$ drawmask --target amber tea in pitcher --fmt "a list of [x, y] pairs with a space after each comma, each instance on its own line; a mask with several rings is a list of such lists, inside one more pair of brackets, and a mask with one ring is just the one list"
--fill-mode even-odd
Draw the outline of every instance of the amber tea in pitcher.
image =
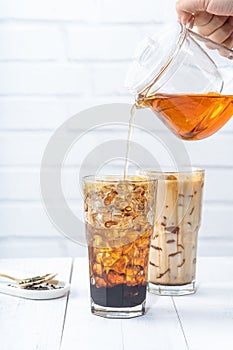
[[137, 107], [151, 107], [156, 113], [176, 135], [185, 140], [197, 140], [205, 138], [213, 134], [217, 131], [230, 119], [233, 114], [233, 96], [229, 95], [223, 95], [216, 93], [208, 93], [206, 94], [161, 94], [153, 95], [140, 101], [139, 99], [136, 103]]

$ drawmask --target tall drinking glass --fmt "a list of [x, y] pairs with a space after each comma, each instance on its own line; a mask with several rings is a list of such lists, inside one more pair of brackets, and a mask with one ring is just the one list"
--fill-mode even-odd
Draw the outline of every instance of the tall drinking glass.
[[193, 170], [170, 172], [147, 171], [145, 173], [158, 179], [158, 185], [155, 216], [155, 222], [150, 251], [149, 268], [149, 291], [156, 294], [165, 295], [181, 295], [195, 293], [196, 258], [198, 233], [201, 219], [202, 197], [204, 181], [204, 170], [200, 169], [191, 169]]
[[154, 220], [156, 185], [156, 180], [147, 177], [137, 176], [127, 176], [127, 179], [114, 176], [97, 177], [89, 176], [84, 178], [84, 195], [86, 230], [86, 236], [88, 245], [90, 280], [91, 308], [92, 313], [101, 316], [111, 318], [129, 318], [145, 314], [145, 308], [149, 252]]

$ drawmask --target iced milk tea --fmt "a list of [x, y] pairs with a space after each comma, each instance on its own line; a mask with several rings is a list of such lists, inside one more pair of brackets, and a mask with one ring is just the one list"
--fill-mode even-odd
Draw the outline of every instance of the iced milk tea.
[[155, 225], [151, 243], [149, 265], [149, 290], [157, 294], [166, 295], [174, 295], [189, 294], [195, 292], [196, 257], [197, 247], [197, 241], [201, 218], [202, 198], [204, 179], [204, 170], [197, 169], [185, 172], [147, 172], [151, 175], [158, 179], [158, 185], [155, 216]]

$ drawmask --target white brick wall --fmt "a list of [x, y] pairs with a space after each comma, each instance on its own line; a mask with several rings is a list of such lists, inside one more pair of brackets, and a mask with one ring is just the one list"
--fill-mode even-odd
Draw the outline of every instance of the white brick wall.
[[0, 44], [1, 60], [12, 61], [53, 61], [58, 60], [64, 55], [64, 44], [62, 31], [55, 25], [40, 25], [5, 23], [0, 23]]
[[174, 0], [165, 0], [157, 6], [154, 0], [145, 0], [142, 2], [135, 2], [135, 0], [129, 0], [125, 1], [121, 0], [111, 3], [107, 0], [43, 0], [39, 1], [23, 0], [17, 1], [11, 0], [7, 1], [1, 0], [0, 2], [1, 12], [0, 17], [4, 19], [43, 20], [48, 20], [52, 21], [56, 20], [63, 21], [77, 21], [87, 23], [91, 22], [112, 23], [136, 23], [161, 22], [171, 19], [174, 19]]
[[0, 94], [3, 95], [41, 95], [81, 95], [89, 92], [91, 76], [90, 75], [90, 70], [86, 67], [84, 63], [44, 63], [14, 62], [4, 63], [2, 61], [0, 69], [1, 82], [0, 83]]
[[[48, 141], [55, 129], [70, 117], [79, 111], [98, 104], [116, 102], [132, 102], [132, 98], [124, 86], [124, 80], [129, 62], [137, 42], [145, 36], [151, 33], [162, 23], [176, 19], [175, 8], [175, 0], [165, 0], [161, 2], [153, 0], [120, 0], [116, 1], [98, 0], [43, 0], [39, 1], [27, 0], [0, 0], [0, 256], [67, 255], [85, 254], [85, 249], [77, 246], [63, 238], [52, 225], [44, 212], [40, 199], [39, 172], [41, 158]], [[233, 254], [233, 188], [232, 184], [233, 172], [233, 119], [218, 134], [204, 141], [187, 143], [186, 147], [194, 165], [205, 167], [207, 171], [203, 223], [201, 231], [200, 254]], [[78, 193], [75, 184], [78, 164], [81, 160], [74, 151], [68, 162], [69, 166], [64, 182], [65, 193], [73, 200], [75, 208], [80, 209], [80, 201], [75, 202]], [[233, 94], [233, 64], [213, 53], [214, 58], [222, 69], [226, 82], [225, 93]], [[121, 137], [121, 130], [104, 130], [83, 140], [83, 145], [87, 144], [92, 148], [101, 141]], [[151, 149], [150, 139], [135, 131], [134, 136], [136, 141]], [[159, 149], [154, 151], [156, 158], [160, 158]], [[151, 113], [151, 129], [153, 129], [153, 118]]]

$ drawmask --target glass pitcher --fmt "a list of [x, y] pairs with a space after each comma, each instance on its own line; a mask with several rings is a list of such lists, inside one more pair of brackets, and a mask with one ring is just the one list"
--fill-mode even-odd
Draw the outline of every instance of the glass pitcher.
[[212, 46], [215, 45], [225, 56], [232, 57], [233, 51], [202, 37], [179, 23], [162, 28], [152, 36], [146, 39], [138, 46], [133, 63], [131, 65], [126, 80], [126, 87], [135, 95], [137, 107], [150, 107], [168, 127], [171, 131], [184, 140], [197, 140], [205, 138], [211, 135], [221, 128], [233, 115], [233, 95], [221, 95], [224, 82], [216, 65], [206, 52], [200, 45], [199, 41], [208, 41]]

